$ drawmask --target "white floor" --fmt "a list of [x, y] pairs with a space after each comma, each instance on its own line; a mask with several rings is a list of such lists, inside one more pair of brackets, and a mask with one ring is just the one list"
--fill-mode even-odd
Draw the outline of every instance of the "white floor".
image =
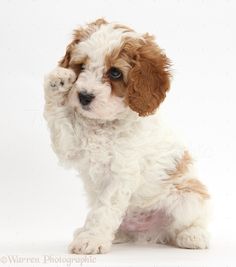
[[182, 266], [197, 266], [206, 267], [210, 266], [231, 267], [235, 267], [236, 254], [236, 243], [224, 242], [220, 239], [214, 239], [211, 248], [207, 250], [191, 250], [174, 248], [161, 245], [143, 245], [125, 244], [113, 245], [111, 252], [104, 255], [70, 255], [66, 254], [66, 245], [68, 240], [41, 242], [39, 243], [32, 240], [32, 242], [17, 244], [8, 244], [0, 245], [1, 252], [5, 251], [0, 258], [0, 266], [5, 260], [4, 266], [13, 266], [15, 260], [15, 266], [36, 266], [31, 261], [37, 262], [44, 266], [63, 266], [63, 264], [69, 266], [75, 266], [79, 263], [83, 262], [83, 266], [156, 266]]

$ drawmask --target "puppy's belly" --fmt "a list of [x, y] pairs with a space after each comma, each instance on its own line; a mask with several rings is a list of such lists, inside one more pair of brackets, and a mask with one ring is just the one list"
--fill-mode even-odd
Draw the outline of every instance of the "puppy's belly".
[[135, 231], [140, 232], [147, 231], [153, 229], [161, 229], [169, 225], [170, 221], [170, 217], [166, 214], [164, 210], [153, 210], [151, 211], [143, 211], [133, 212], [127, 213], [122, 222], [120, 226], [120, 229], [126, 232], [131, 232]]

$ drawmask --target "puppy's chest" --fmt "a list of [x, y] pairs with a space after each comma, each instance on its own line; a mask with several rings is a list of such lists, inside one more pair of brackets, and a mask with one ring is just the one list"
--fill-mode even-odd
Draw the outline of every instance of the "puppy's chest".
[[114, 134], [111, 132], [106, 132], [99, 129], [98, 130], [82, 131], [81, 135], [82, 133], [79, 150], [80, 152], [79, 167], [79, 171], [88, 176], [93, 180], [97, 179], [101, 176], [104, 178], [109, 175], [110, 166], [111, 162], [114, 152]]

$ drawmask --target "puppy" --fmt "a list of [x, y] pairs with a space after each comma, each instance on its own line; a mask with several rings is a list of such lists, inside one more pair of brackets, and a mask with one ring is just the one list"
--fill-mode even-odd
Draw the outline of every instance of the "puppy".
[[199, 180], [194, 170], [193, 161], [187, 149], [161, 121], [157, 109], [164, 99], [170, 87], [170, 61], [154, 41], [153, 37], [147, 34], [139, 34], [128, 27], [115, 23], [109, 23], [101, 18], [74, 31], [73, 41], [68, 45], [65, 55], [57, 68], [46, 76], [44, 85], [45, 93], [45, 108], [44, 115], [50, 129], [52, 146], [61, 163], [77, 170], [82, 178], [89, 199], [90, 211], [83, 227], [77, 230], [69, 247], [70, 253], [83, 254], [105, 253], [110, 250], [112, 243], [131, 242], [140, 242], [163, 243], [183, 248], [204, 249], [208, 247], [207, 219], [209, 195], [207, 189]]

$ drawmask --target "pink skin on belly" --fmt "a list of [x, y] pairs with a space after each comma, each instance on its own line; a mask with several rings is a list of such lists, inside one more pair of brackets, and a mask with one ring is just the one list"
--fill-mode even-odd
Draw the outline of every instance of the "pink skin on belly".
[[163, 210], [155, 210], [153, 211], [136, 213], [132, 214], [129, 214], [125, 216], [120, 226], [121, 230], [128, 232], [131, 231], [140, 231], [138, 232], [146, 231], [154, 227], [157, 228], [163, 227], [167, 225], [169, 221], [168, 217]]

